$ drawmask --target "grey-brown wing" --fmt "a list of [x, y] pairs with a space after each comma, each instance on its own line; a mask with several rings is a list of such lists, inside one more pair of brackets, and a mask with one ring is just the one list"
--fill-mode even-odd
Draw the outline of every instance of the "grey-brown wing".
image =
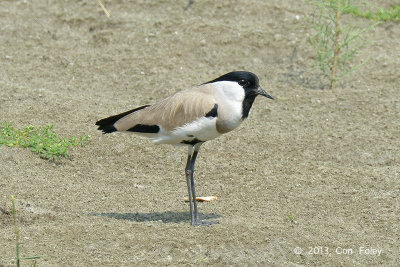
[[169, 131], [182, 126], [204, 116], [217, 116], [217, 111], [218, 107], [215, 96], [215, 92], [208, 86], [202, 86], [180, 92], [153, 105], [124, 116], [115, 123], [114, 126], [118, 131], [125, 131], [142, 132], [157, 133], [157, 126]]

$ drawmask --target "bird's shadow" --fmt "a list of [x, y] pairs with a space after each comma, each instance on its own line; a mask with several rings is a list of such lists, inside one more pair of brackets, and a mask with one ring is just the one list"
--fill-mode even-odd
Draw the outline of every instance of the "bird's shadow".
[[[190, 222], [190, 216], [188, 212], [177, 212], [168, 211], [164, 212], [160, 212], [140, 213], [139, 212], [133, 213], [124, 213], [106, 212], [102, 213], [92, 212], [88, 215], [106, 217], [115, 219], [120, 220], [125, 220], [137, 222], [142, 222], [161, 221], [164, 223], [171, 223]], [[213, 219], [222, 217], [221, 215], [212, 213], [208, 214], [199, 213], [200, 219], [205, 220]]]

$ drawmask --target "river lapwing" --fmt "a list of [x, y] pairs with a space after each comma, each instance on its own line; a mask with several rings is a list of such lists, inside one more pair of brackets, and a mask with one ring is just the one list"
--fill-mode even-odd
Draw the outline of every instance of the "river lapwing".
[[216, 222], [200, 221], [198, 214], [194, 180], [193, 176], [195, 163], [200, 147], [204, 142], [213, 139], [238, 127], [243, 120], [247, 118], [255, 98], [259, 95], [272, 99], [274, 98], [261, 88], [258, 77], [254, 73], [243, 71], [234, 71], [221, 76], [215, 79], [190, 89], [181, 91], [153, 105], [145, 105], [117, 115], [102, 119], [96, 122], [97, 128], [105, 133], [111, 133], [116, 131], [125, 132], [130, 132], [151, 138], [152, 142], [156, 144], [188, 145], [188, 156], [185, 170], [190, 206], [191, 225], [209, 225]]

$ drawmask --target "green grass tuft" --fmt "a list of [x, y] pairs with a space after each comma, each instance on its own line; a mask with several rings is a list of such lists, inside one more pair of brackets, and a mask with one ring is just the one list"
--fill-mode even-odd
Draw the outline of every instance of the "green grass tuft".
[[400, 21], [400, 5], [395, 5], [391, 7], [388, 9], [378, 8], [376, 12], [370, 11], [366, 11], [364, 12], [360, 10], [357, 6], [351, 5], [347, 5], [345, 9], [343, 11], [344, 14], [349, 14], [371, 20], [378, 21], [385, 21], [383, 22], [392, 21]]
[[9, 147], [19, 146], [20, 147], [29, 148], [32, 152], [45, 159], [54, 160], [62, 157], [67, 158], [68, 156], [67, 152], [68, 148], [79, 145], [83, 146], [86, 141], [90, 138], [90, 135], [79, 137], [62, 138], [55, 133], [53, 129], [54, 125], [49, 125], [45, 127], [40, 127], [36, 128], [33, 126], [26, 127], [21, 130], [14, 127], [8, 122], [5, 122], [0, 128], [0, 146], [5, 145]]

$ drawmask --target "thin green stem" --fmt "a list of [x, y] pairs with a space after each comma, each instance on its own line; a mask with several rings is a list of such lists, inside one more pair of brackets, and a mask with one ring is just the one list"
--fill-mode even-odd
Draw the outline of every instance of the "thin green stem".
[[19, 239], [19, 230], [17, 224], [16, 212], [15, 205], [15, 199], [13, 195], [11, 196], [12, 204], [12, 212], [13, 218], [14, 230], [16, 237], [16, 266], [19, 267], [20, 267], [20, 255], [19, 248], [20, 244]]
[[334, 46], [335, 44], [334, 51], [334, 55], [333, 59], [331, 75], [330, 82], [330, 89], [333, 89], [335, 85], [336, 81], [336, 74], [340, 49], [339, 39], [340, 37], [340, 25], [341, 5], [341, 0], [337, 0], [337, 6], [335, 24], [335, 37]]

